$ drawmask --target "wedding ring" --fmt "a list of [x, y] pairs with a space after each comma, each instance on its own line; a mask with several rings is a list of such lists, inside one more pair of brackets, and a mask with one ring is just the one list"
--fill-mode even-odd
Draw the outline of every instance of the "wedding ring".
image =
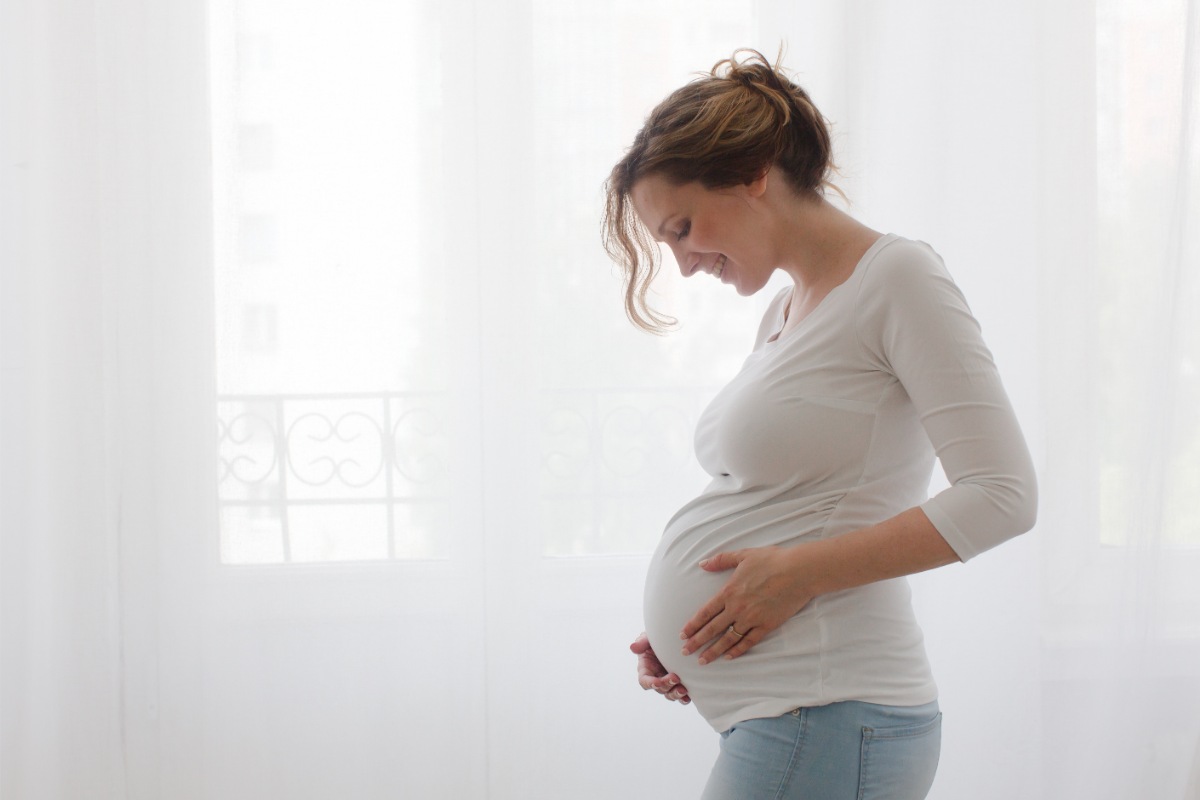
[[731, 632], [740, 639], [740, 638], [744, 638], [745, 634], [738, 632], [734, 626], [735, 625], [730, 625], [727, 631]]

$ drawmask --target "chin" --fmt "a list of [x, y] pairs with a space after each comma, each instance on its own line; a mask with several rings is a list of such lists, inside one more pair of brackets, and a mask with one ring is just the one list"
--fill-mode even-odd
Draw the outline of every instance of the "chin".
[[765, 282], [755, 285], [746, 286], [740, 279], [740, 276], [736, 276], [733, 285], [738, 294], [744, 297], [749, 297], [758, 293], [766, 284]]

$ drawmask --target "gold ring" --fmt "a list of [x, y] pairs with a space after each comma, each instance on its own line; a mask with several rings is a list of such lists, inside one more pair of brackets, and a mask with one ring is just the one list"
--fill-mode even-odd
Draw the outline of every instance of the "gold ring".
[[735, 627], [731, 624], [727, 630], [732, 633], [739, 638], [743, 638], [746, 634], [741, 633], [737, 631]]

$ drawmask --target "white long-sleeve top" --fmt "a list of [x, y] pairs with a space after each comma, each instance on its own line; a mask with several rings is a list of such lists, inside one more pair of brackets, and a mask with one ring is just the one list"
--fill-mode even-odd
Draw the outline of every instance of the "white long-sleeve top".
[[[702, 714], [718, 732], [748, 718], [776, 716], [798, 707], [852, 700], [898, 705], [923, 705], [938, 696], [905, 578], [890, 580], [820, 596], [740, 658], [698, 666], [697, 655], [682, 656], [679, 634], [686, 621], [727, 582], [729, 574], [703, 572], [697, 562], [718, 552], [828, 538], [873, 525], [918, 505], [963, 561], [1031, 528], [1036, 511], [1036, 477], [1021, 431], [977, 323], [938, 255], [927, 245], [889, 234], [876, 241], [849, 276], [794, 328], [779, 336], [791, 290], [783, 290], [767, 309], [753, 349], [739, 372], [702, 413], [695, 434], [695, 452], [712, 482], [670, 519], [648, 569], [644, 608], [648, 639], [665, 668], [678, 674]], [[926, 495], [936, 454], [952, 485], [929, 500]]]

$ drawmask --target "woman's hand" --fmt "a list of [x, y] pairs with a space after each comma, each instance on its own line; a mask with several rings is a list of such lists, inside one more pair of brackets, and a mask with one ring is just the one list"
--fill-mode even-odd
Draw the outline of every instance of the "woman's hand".
[[644, 631], [630, 646], [630, 650], [639, 656], [637, 668], [639, 685], [645, 690], [653, 689], [663, 695], [669, 700], [678, 701], [686, 705], [691, 701], [688, 692], [674, 673], [668, 673], [652, 650]]
[[707, 645], [699, 660], [704, 665], [723, 655], [730, 659], [740, 656], [805, 607], [815, 596], [912, 574], [959, 561], [959, 557], [918, 506], [875, 525], [827, 539], [815, 540], [785, 547], [752, 548], [720, 554], [700, 562], [702, 568], [711, 572], [734, 570], [724, 587], [685, 625], [681, 637], [686, 640], [682, 651], [686, 656]]
[[802, 573], [804, 544], [789, 547], [765, 547], [722, 553], [700, 562], [702, 568], [711, 572], [735, 570], [724, 587], [689, 620], [682, 632], [684, 654], [688, 655], [708, 644], [698, 661], [704, 665], [723, 655], [728, 659], [736, 658], [760, 642], [764, 637], [806, 606], [817, 594]]

